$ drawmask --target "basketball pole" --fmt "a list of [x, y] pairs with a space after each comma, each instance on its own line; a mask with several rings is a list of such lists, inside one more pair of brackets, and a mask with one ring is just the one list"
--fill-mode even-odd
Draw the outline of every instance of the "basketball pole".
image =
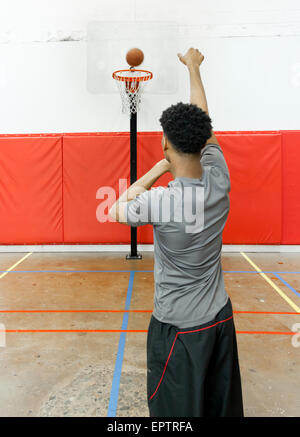
[[[130, 112], [130, 184], [132, 185], [137, 179], [137, 112]], [[126, 259], [142, 259], [142, 255], [137, 252], [137, 227], [131, 227], [131, 245], [130, 254], [126, 255]]]
[[[130, 117], [130, 185], [136, 182], [137, 178], [137, 112], [140, 101], [140, 92], [142, 88], [139, 91], [140, 82], [143, 81], [144, 83], [152, 78], [153, 76], [152, 72], [144, 70], [137, 70], [132, 65], [129, 70], [118, 70], [113, 73], [112, 77], [118, 81], [120, 93], [122, 98], [123, 112], [127, 112], [129, 108]], [[126, 259], [142, 259], [142, 255], [137, 252], [137, 227], [131, 227], [131, 235], [130, 254], [126, 254]], [[129, 107], [127, 105], [129, 102]]]

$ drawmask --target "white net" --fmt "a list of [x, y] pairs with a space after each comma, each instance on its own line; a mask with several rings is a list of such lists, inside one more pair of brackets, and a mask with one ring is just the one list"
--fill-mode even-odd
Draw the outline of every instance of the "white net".
[[131, 113], [136, 113], [140, 110], [141, 100], [141, 95], [148, 81], [148, 80], [152, 78], [152, 73], [146, 71], [138, 70], [125, 70], [116, 72], [114, 74], [120, 94], [122, 102], [122, 112], [130, 114]]

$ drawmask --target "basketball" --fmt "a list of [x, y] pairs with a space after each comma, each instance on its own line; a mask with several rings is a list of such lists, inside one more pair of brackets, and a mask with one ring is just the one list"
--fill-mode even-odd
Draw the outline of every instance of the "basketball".
[[126, 55], [126, 60], [128, 64], [132, 67], [134, 67], [138, 66], [142, 63], [144, 59], [144, 55], [143, 51], [137, 48], [133, 48], [129, 50]]

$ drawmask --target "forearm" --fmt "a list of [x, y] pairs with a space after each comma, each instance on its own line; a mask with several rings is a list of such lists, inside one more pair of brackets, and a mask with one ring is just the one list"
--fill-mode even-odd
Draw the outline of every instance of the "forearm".
[[195, 66], [191, 66], [188, 68], [189, 72], [190, 80], [190, 103], [196, 105], [201, 108], [201, 109], [207, 113], [208, 113], [208, 108], [206, 96], [205, 92], [200, 73], [200, 69], [196, 64]]
[[[205, 92], [203, 84], [201, 77], [200, 70], [199, 66], [195, 65], [188, 68], [190, 77], [190, 103], [196, 105], [208, 114], [209, 114], [208, 110], [208, 106]], [[218, 141], [213, 131], [211, 137], [207, 140], [206, 144], [211, 143], [218, 144]]]
[[162, 160], [155, 165], [152, 169], [139, 179], [126, 190], [112, 206], [110, 209], [109, 214], [113, 219], [122, 222], [126, 222], [126, 218], [124, 214], [124, 209], [127, 202], [134, 199], [138, 195], [151, 188], [158, 178], [168, 171], [169, 171], [169, 165], [166, 160]]
[[[189, 72], [190, 80], [190, 103], [196, 105], [201, 109], [208, 114], [208, 108], [206, 96], [200, 73], [200, 66], [204, 60], [204, 56], [200, 53], [198, 49], [190, 48], [183, 57], [179, 52], [178, 56], [180, 60], [183, 64], [187, 66]], [[211, 133], [211, 137], [207, 140], [206, 144], [210, 143], [219, 144], [216, 137], [213, 131]]]
[[152, 186], [159, 178], [163, 174], [168, 170], [164, 167], [160, 162], [153, 167], [143, 176], [134, 183], [122, 194], [118, 200], [118, 202], [125, 202], [135, 199], [136, 195], [141, 193], [151, 188]]

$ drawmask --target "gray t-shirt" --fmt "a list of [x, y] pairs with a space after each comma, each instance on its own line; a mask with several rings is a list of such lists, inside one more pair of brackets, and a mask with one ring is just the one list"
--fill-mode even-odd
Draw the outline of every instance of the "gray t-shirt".
[[160, 321], [174, 325], [180, 328], [192, 327], [211, 321], [226, 303], [228, 298], [225, 288], [221, 262], [222, 234], [229, 212], [229, 205], [230, 180], [229, 171], [223, 153], [219, 145], [209, 144], [203, 148], [201, 153], [202, 177], [198, 179], [179, 177], [169, 183], [167, 187], [158, 187], [144, 192], [128, 203], [124, 213], [128, 223], [133, 226], [137, 226], [149, 223], [153, 225], [154, 235], [154, 270], [155, 288], [153, 316]]

